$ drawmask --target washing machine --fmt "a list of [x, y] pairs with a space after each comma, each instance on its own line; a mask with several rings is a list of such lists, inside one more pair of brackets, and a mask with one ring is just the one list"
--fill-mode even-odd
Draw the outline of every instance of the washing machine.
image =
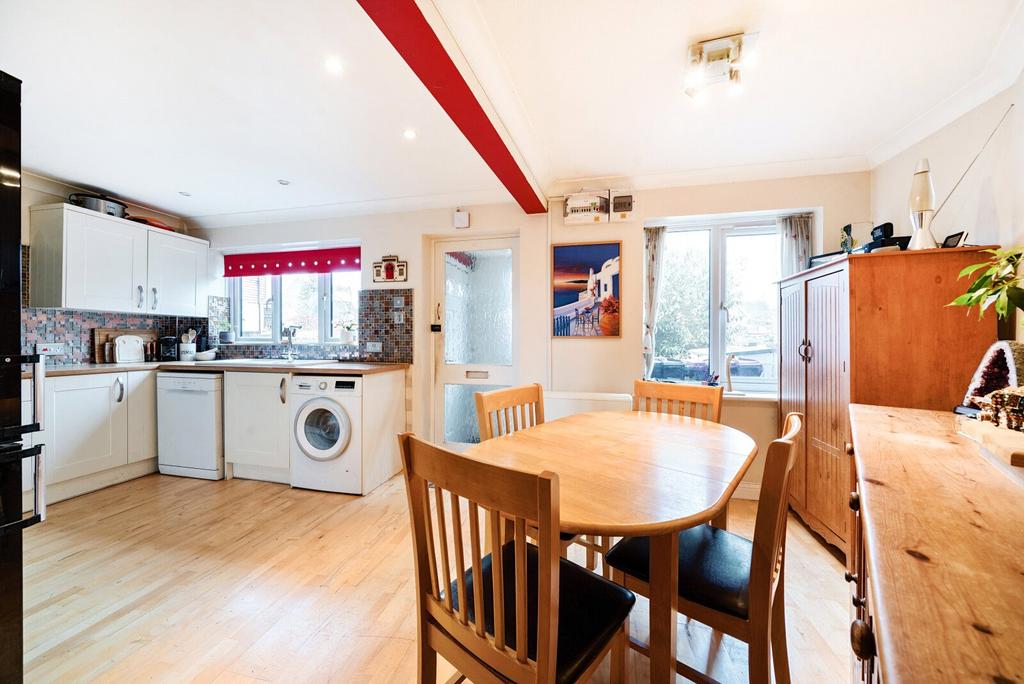
[[362, 494], [362, 378], [339, 376], [292, 376], [288, 403], [292, 408], [291, 431], [290, 478], [292, 487], [353, 494]]

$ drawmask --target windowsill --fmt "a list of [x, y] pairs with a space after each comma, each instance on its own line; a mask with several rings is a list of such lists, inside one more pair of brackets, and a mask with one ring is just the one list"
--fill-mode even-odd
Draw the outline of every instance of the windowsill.
[[763, 404], [768, 403], [773, 404], [777, 404], [779, 399], [777, 392], [760, 392], [740, 390], [735, 390], [731, 392], [724, 392], [723, 401], [730, 404], [740, 404], [744, 403], [759, 404]]
[[[230, 343], [224, 343], [217, 341], [214, 346], [228, 347], [235, 346], [287, 346], [287, 342], [277, 342], [270, 340], [236, 340], [237, 341]], [[357, 347], [359, 343], [345, 343], [335, 340], [328, 340], [323, 342], [294, 342], [292, 346], [320, 346], [324, 345]]]

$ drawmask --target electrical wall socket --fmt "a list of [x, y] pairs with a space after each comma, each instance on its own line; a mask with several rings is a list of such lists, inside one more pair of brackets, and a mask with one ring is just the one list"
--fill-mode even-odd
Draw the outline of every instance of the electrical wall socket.
[[36, 354], [51, 356], [59, 356], [65, 354], [65, 343], [37, 343], [35, 346]]
[[367, 341], [365, 347], [366, 345], [366, 352], [371, 353], [382, 353], [382, 343], [378, 341], [374, 342]]
[[392, 308], [403, 308], [405, 305], [405, 301], [404, 297], [393, 297], [392, 302]]
[[392, 322], [397, 325], [404, 323], [404, 311], [392, 311]]

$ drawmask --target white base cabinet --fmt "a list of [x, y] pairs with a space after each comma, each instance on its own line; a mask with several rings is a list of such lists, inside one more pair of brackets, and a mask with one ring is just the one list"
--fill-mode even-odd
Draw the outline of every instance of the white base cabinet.
[[127, 373], [127, 406], [128, 416], [127, 461], [131, 463], [157, 458], [157, 371], [133, 371]]
[[47, 465], [46, 478], [48, 484], [84, 476], [128, 463], [128, 426], [127, 373], [110, 373], [47, 378], [45, 393], [47, 425], [45, 440]]
[[[289, 374], [250, 372], [225, 372], [224, 377], [224, 419], [225, 459], [228, 463], [263, 468], [283, 469], [286, 475], [290, 464], [289, 451], [290, 419], [287, 401]], [[240, 476], [247, 470], [243, 469], [234, 473]]]

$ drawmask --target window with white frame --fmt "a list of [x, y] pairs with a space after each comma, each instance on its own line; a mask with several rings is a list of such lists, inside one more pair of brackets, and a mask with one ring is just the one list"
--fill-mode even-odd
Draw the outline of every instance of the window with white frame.
[[357, 271], [340, 271], [326, 274], [290, 274], [234, 277], [229, 280], [232, 318], [240, 342], [281, 342], [283, 328], [290, 325], [297, 328], [294, 340], [296, 344], [325, 343], [338, 342], [343, 330], [354, 330], [358, 321], [358, 297], [361, 274]]
[[692, 226], [670, 229], [665, 234], [655, 333], [655, 358], [652, 379], [700, 382], [719, 376], [719, 382], [725, 383], [725, 359], [729, 357], [733, 388], [750, 391], [774, 391], [778, 376], [778, 310], [776, 281], [781, 277], [781, 240], [773, 220], [758, 223]]

